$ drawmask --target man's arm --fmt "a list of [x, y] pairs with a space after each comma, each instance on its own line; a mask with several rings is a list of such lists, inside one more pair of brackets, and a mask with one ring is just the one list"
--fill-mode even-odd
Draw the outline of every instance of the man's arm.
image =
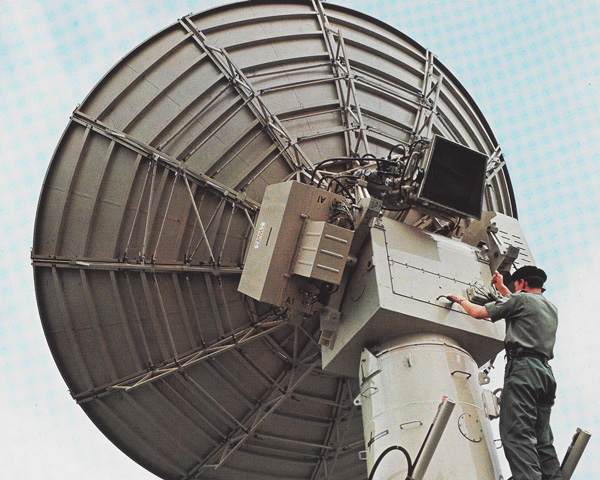
[[491, 281], [492, 285], [494, 285], [500, 294], [504, 297], [508, 296], [511, 293], [509, 289], [504, 285], [503, 280], [503, 276], [496, 269], [493, 276]]
[[[486, 307], [481, 305], [475, 304], [471, 302], [466, 298], [455, 295], [447, 295], [447, 298], [454, 302], [459, 304], [465, 311], [468, 314], [472, 317], [478, 319], [490, 319], [490, 315]], [[511, 293], [509, 289], [504, 284], [502, 275], [496, 270], [493, 275], [491, 282], [503, 297], [508, 297]], [[509, 300], [506, 298], [501, 300], [504, 301]]]
[[463, 297], [460, 297], [456, 295], [448, 295], [447, 298], [460, 305], [465, 311], [468, 314], [472, 317], [478, 319], [489, 319], [489, 315], [485, 306], [478, 305], [471, 302]]

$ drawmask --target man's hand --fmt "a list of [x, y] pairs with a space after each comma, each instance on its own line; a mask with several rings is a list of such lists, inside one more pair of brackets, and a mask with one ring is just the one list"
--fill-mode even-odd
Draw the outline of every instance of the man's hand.
[[498, 291], [502, 296], [506, 296], [510, 294], [511, 293], [509, 289], [504, 285], [503, 278], [502, 274], [500, 273], [496, 270], [493, 275], [491, 282], [491, 283]]
[[465, 311], [468, 314], [472, 317], [478, 319], [485, 319], [489, 318], [486, 308], [483, 306], [477, 305], [472, 303], [467, 299], [461, 296], [451, 294], [445, 297], [452, 301], [459, 304]]
[[463, 297], [462, 297], [455, 295], [447, 295], [446, 298], [447, 298], [453, 302], [455, 303], [459, 303], [460, 304], [461, 302], [467, 300]]

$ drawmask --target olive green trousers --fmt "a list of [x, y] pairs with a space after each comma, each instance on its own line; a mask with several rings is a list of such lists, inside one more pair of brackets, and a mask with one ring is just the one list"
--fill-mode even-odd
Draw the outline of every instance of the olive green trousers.
[[553, 437], [550, 425], [550, 413], [555, 400], [556, 382], [551, 369], [547, 362], [535, 357], [514, 358], [507, 363], [501, 400], [500, 421], [500, 434], [503, 446], [514, 480], [562, 480], [560, 465], [553, 444]]

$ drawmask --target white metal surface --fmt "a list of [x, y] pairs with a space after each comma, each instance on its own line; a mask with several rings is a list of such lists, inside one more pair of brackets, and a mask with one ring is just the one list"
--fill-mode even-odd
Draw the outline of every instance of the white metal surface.
[[489, 265], [479, 259], [477, 249], [463, 243], [384, 217], [371, 230], [370, 241], [366, 242], [357, 266], [350, 275], [348, 290], [341, 306], [342, 315], [333, 347], [323, 351], [323, 363], [326, 369], [347, 375], [356, 375], [360, 353], [365, 346], [376, 346], [392, 338], [411, 333], [426, 332], [442, 333], [455, 339], [475, 360], [478, 365], [482, 365], [503, 349], [504, 324], [473, 319], [457, 306], [453, 306], [444, 296], [450, 292], [466, 295], [467, 289], [473, 285], [489, 286], [491, 278]]
[[484, 208], [516, 216], [513, 194], [501, 149], [475, 103], [453, 75], [427, 50], [387, 24], [346, 8], [318, 1], [266, 2], [252, 0], [182, 17], [120, 59], [74, 111], [51, 161], [39, 201], [32, 252], [37, 301], [49, 346], [72, 396], [104, 434], [134, 460], [164, 479], [364, 479], [365, 465], [357, 458], [363, 444], [360, 414], [351, 401], [358, 389], [354, 379], [321, 370], [318, 319], [290, 322], [275, 309], [248, 300], [236, 290], [266, 186], [292, 178], [305, 181], [312, 165], [326, 158], [371, 153], [384, 157], [396, 143], [407, 143], [422, 135], [439, 134], [490, 156]]
[[[512, 245], [520, 250], [514, 263], [515, 269], [527, 265], [534, 265], [535, 263], [533, 256], [518, 222], [515, 218], [495, 212], [485, 212], [480, 220], [474, 221], [465, 231], [462, 240], [469, 245], [476, 246], [482, 242], [486, 244], [489, 250], [489, 255], [492, 269], [499, 266], [503, 254], [504, 256]], [[488, 230], [491, 226], [491, 232]]]
[[[482, 401], [482, 390], [477, 378], [477, 366], [469, 354], [448, 337], [431, 334], [423, 334], [403, 337], [389, 344], [378, 354], [363, 353], [360, 366], [360, 400], [362, 407], [368, 470], [372, 469], [374, 463], [384, 450], [393, 445], [400, 445], [407, 449], [413, 461], [417, 456], [442, 399], [448, 396], [456, 405], [429, 466], [425, 478], [438, 479], [485, 480], [499, 480], [501, 473], [489, 421], [484, 412]], [[383, 460], [376, 471], [374, 480], [404, 480], [408, 472], [404, 460], [396, 458]]]

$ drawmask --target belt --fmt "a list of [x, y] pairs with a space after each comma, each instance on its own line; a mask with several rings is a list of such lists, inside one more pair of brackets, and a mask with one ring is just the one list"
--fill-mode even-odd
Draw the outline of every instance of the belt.
[[525, 357], [530, 357], [539, 359], [544, 362], [548, 362], [548, 358], [544, 355], [535, 351], [518, 348], [516, 349], [506, 351], [506, 356], [508, 360], [518, 359]]

